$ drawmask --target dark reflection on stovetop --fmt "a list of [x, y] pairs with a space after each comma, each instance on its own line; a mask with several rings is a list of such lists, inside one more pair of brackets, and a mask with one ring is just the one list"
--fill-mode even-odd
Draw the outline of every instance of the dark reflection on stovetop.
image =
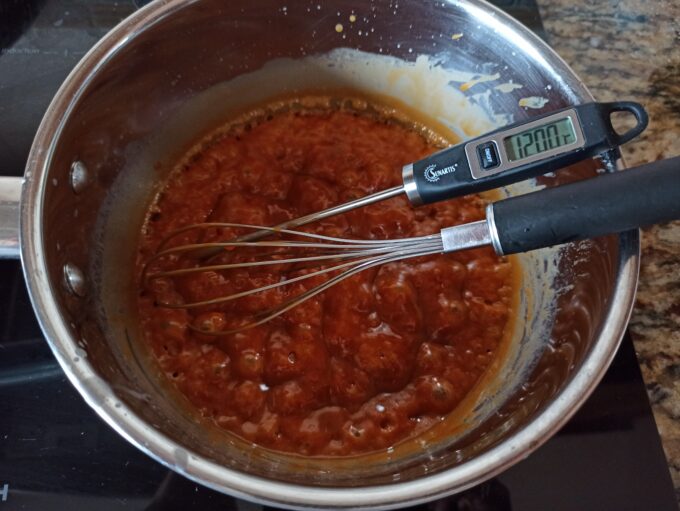
[[[217, 493], [172, 472], [134, 448], [96, 416], [67, 381], [41, 335], [30, 307], [18, 262], [0, 260], [0, 511], [20, 509], [45, 511], [58, 510], [254, 510], [262, 507]], [[677, 510], [677, 504], [631, 341], [627, 338], [601, 385], [561, 432], [525, 460], [491, 480], [465, 492], [411, 509], [438, 511], [567, 511]], [[34, 133], [53, 94], [77, 61], [109, 28], [149, 0], [0, 0], [0, 174], [21, 176]], [[494, 0], [500, 6], [544, 37], [540, 17], [534, 0]]]

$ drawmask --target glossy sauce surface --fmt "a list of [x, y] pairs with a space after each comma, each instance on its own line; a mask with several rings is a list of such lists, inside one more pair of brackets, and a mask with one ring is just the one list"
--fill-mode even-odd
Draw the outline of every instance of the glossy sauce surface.
[[[189, 324], [203, 330], [220, 330], [241, 324], [253, 314], [320, 282], [318, 278], [219, 305], [188, 310], [159, 307], [158, 303], [185, 303], [218, 297], [279, 281], [284, 272], [289, 277], [308, 270], [287, 266], [202, 272], [181, 277], [151, 280], [140, 292], [139, 312], [144, 342], [148, 343], [163, 371], [201, 414], [245, 439], [273, 449], [307, 455], [348, 455], [387, 448], [428, 428], [455, 409], [498, 354], [510, 313], [513, 292], [511, 264], [485, 248], [454, 254], [414, 259], [367, 270], [346, 280], [270, 322], [243, 332], [224, 336], [205, 335], [188, 328]], [[402, 124], [338, 109], [329, 111], [283, 112], [216, 138], [171, 175], [153, 206], [140, 243], [138, 272], [165, 237], [174, 230], [192, 223], [208, 221], [272, 225], [401, 183], [401, 167], [438, 149], [419, 133]], [[437, 233], [442, 227], [483, 218], [484, 200], [474, 196], [414, 209], [402, 196], [308, 226], [308, 231], [348, 238], [386, 239]], [[231, 238], [239, 230], [215, 229], [198, 234], [188, 233], [173, 239], [172, 244]], [[156, 261], [149, 271], [193, 266], [197, 262], [188, 255]], [[223, 263], [253, 257], [244, 250], [214, 257]]]

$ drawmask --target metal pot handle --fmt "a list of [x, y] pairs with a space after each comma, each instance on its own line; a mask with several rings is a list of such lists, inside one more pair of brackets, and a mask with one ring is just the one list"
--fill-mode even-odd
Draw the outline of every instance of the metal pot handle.
[[0, 177], [0, 259], [18, 259], [20, 255], [19, 232], [20, 200], [23, 177]]

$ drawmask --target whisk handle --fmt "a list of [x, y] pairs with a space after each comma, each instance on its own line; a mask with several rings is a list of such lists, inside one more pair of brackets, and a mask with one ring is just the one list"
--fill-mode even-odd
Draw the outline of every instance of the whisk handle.
[[503, 200], [490, 205], [487, 211], [487, 220], [490, 225], [494, 247], [500, 254], [511, 254], [624, 231], [680, 218], [680, 156], [654, 162], [631, 169]]

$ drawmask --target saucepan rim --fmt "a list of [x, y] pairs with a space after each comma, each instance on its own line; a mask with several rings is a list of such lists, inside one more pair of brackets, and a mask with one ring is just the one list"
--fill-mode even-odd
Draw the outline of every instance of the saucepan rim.
[[[617, 275], [603, 327], [581, 366], [559, 394], [533, 420], [488, 451], [458, 466], [405, 482], [356, 488], [315, 487], [269, 480], [221, 466], [184, 448], [145, 422], [117, 399], [111, 387], [97, 375], [87, 359], [72, 363], [78, 349], [72, 330], [56, 303], [44, 255], [43, 220], [44, 193], [49, 181], [50, 167], [57, 143], [74, 107], [97, 73], [113, 56], [139, 33], [185, 6], [199, 0], [156, 0], [120, 23], [90, 50], [66, 79], [48, 108], [34, 140], [26, 170], [21, 203], [20, 233], [23, 268], [34, 309], [47, 341], [68, 378], [92, 408], [116, 431], [152, 458], [181, 474], [210, 488], [261, 503], [291, 508], [315, 507], [388, 509], [422, 502], [464, 490], [492, 477], [527, 456], [551, 437], [575, 412], [599, 383], [615, 354], [625, 330], [632, 309], [639, 267], [639, 232], [635, 231], [619, 235]], [[592, 96], [574, 73], [553, 50], [530, 31], [508, 15], [482, 0], [456, 0], [451, 2], [455, 7], [475, 12], [492, 12], [497, 20], [531, 43], [531, 50], [569, 82], [575, 100], [592, 100]]]

